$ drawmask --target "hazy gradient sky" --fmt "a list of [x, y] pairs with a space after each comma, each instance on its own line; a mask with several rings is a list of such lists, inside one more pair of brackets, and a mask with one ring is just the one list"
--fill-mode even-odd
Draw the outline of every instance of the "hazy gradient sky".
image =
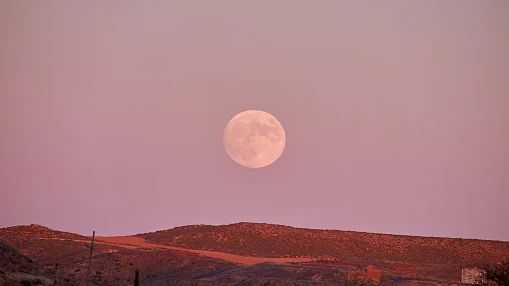
[[[34, 223], [83, 234], [114, 235], [139, 233], [190, 224], [223, 224], [242, 221], [275, 223], [293, 226], [432, 236], [445, 236], [509, 240], [509, 13], [509, 1], [52, 1], [27, 1], [5, 0], [0, 2], [0, 227]], [[280, 160], [265, 169], [249, 169], [236, 165], [225, 152], [222, 143], [223, 130], [232, 115], [248, 109], [261, 109], [275, 115], [286, 129], [287, 147]]]

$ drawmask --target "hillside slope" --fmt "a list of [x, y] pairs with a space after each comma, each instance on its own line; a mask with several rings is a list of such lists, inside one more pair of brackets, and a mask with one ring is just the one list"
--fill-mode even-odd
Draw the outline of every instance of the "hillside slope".
[[291, 257], [312, 256], [355, 257], [361, 259], [367, 259], [434, 264], [451, 264], [472, 265], [482, 262], [498, 260], [509, 256], [509, 242], [466, 239], [406, 236], [333, 230], [320, 230], [296, 228], [287, 226], [253, 223], [238, 223], [219, 226], [203, 225], [187, 226], [149, 233], [139, 234], [138, 236], [145, 238], [147, 242], [187, 248], [225, 252], [242, 255], [265, 257]]
[[[0, 285], [10, 286], [27, 285], [53, 285], [54, 279], [54, 272], [46, 269], [35, 262], [31, 259], [25, 256], [12, 247], [4, 243], [0, 242]], [[64, 282], [59, 283], [59, 285], [74, 285], [73, 281]]]
[[78, 234], [60, 231], [51, 229], [47, 227], [37, 224], [32, 224], [30, 225], [22, 225], [3, 228], [0, 228], [0, 238], [6, 239], [14, 241], [19, 240], [24, 241], [22, 240], [45, 239], [81, 239], [90, 240], [86, 237]]
[[[173, 229], [124, 237], [96, 237], [91, 267], [91, 283], [95, 285], [119, 286], [132, 284], [135, 270], [139, 267], [142, 285], [320, 285], [343, 285], [349, 281], [352, 274], [374, 275], [381, 285], [457, 285], [460, 281], [462, 268], [477, 266], [509, 255], [509, 242], [441, 238], [433, 238], [364, 233], [347, 231], [302, 229], [284, 226], [252, 223], [238, 223], [233, 225], [215, 226], [202, 225], [179, 227]], [[71, 233], [61, 232], [37, 225], [0, 228], [0, 240], [19, 249], [18, 257], [13, 259], [28, 267], [37, 264], [50, 268], [59, 263], [59, 279], [69, 285], [78, 285], [86, 280], [90, 238]], [[0, 278], [6, 280], [6, 273], [21, 272], [9, 264], [11, 252], [17, 253], [12, 247], [6, 246], [6, 253], [0, 262], [5, 264], [0, 272]], [[31, 275], [52, 279], [53, 270], [36, 268], [23, 271]], [[231, 254], [241, 255], [242, 261], [246, 259], [254, 263], [242, 263], [237, 260], [228, 260]], [[213, 251], [215, 255], [196, 249]], [[305, 258], [287, 259], [300, 256]]]

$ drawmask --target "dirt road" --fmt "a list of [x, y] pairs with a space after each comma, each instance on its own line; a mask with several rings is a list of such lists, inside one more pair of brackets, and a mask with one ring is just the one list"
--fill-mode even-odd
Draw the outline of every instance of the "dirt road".
[[244, 256], [226, 253], [210, 251], [190, 249], [183, 248], [163, 245], [154, 244], [146, 242], [144, 238], [133, 236], [117, 236], [115, 237], [96, 237], [96, 243], [110, 245], [132, 249], [141, 248], [148, 248], [146, 249], [154, 248], [178, 250], [199, 254], [201, 255], [224, 260], [244, 265], [251, 265], [266, 262], [282, 263], [293, 262], [305, 262], [312, 261], [312, 258], [272, 258], [256, 257]]

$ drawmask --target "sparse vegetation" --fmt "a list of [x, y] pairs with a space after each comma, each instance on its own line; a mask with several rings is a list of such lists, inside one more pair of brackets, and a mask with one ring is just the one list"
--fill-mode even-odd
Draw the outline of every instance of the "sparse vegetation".
[[0, 285], [46, 285], [47, 281], [54, 277], [54, 273], [50, 270], [43, 267], [34, 261], [30, 262], [29, 258], [18, 251], [11, 245], [0, 243]]
[[[166, 250], [155, 248], [142, 248], [134, 249], [98, 243], [94, 249], [92, 285], [120, 286], [137, 284], [154, 285], [164, 285], [168, 280], [178, 285], [192, 285], [201, 280], [207, 285], [227, 285], [238, 282], [244, 285], [320, 285], [323, 281], [332, 285], [365, 286], [380, 282], [384, 285], [394, 285], [416, 281], [428, 281], [432, 283], [459, 281], [461, 269], [471, 267], [480, 260], [492, 262], [509, 255], [509, 242], [492, 241], [413, 237], [351, 232], [301, 229], [274, 225], [242, 223], [226, 226], [192, 226], [139, 235], [153, 243], [188, 248], [193, 248], [260, 257], [312, 257], [313, 261], [302, 263], [266, 263], [244, 266], [227, 261], [179, 250]], [[30, 273], [30, 276], [18, 277], [14, 285], [20, 285], [21, 279], [40, 277], [49, 284], [54, 278], [54, 272], [41, 266], [53, 267], [57, 261], [63, 266], [59, 271], [59, 286], [75, 286], [84, 281], [89, 252], [83, 246], [82, 240], [66, 239], [74, 236], [46, 229], [36, 230], [25, 227], [0, 229], [0, 239], [14, 247], [18, 237], [28, 235], [23, 242], [23, 251], [27, 256], [6, 248], [0, 260], [0, 286], [10, 272]], [[364, 279], [373, 275], [361, 274], [370, 265], [383, 271], [382, 276], [371, 281]], [[362, 277], [357, 280], [348, 273], [359, 272]], [[433, 263], [425, 263], [440, 251]], [[135, 279], [135, 269], [143, 274]], [[34, 259], [34, 263], [28, 263], [28, 255]], [[379, 258], [388, 257], [387, 261]], [[13, 263], [19, 266], [12, 268]]]
[[372, 280], [367, 279], [369, 280], [359, 279], [352, 279], [346, 283], [346, 286], [371, 286], [375, 285]]
[[35, 279], [23, 279], [21, 282], [22, 285], [25, 286], [30, 286], [43, 285], [45, 284], [43, 280], [39, 278]]
[[483, 267], [484, 272], [482, 273], [480, 278], [477, 280], [476, 285], [483, 286], [488, 285], [509, 286], [509, 258], [507, 258], [498, 263], [492, 263], [488, 264]]
[[359, 274], [361, 273], [354, 273], [351, 278], [346, 284], [346, 286], [371, 286], [375, 285], [374, 281], [369, 278], [370, 277], [364, 277]]
[[171, 229], [138, 235], [152, 243], [187, 248], [223, 252], [240, 255], [264, 257], [305, 256], [321, 256], [354, 257], [361, 259], [392, 260], [413, 263], [438, 264], [460, 264], [477, 263], [483, 261], [492, 261], [509, 255], [509, 246], [508, 242], [453, 238], [417, 237], [347, 231], [303, 229], [285, 226], [253, 223], [238, 223], [229, 225], [213, 226], [200, 225], [178, 227]]

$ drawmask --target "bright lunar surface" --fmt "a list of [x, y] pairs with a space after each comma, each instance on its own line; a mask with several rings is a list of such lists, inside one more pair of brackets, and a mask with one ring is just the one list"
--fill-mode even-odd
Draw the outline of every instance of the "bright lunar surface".
[[249, 110], [240, 113], [233, 117], [226, 126], [223, 137], [223, 141], [225, 149], [231, 159], [240, 165], [251, 168], [259, 168], [267, 166], [275, 162], [282, 154], [284, 150], [286, 141], [286, 136], [283, 127], [277, 119], [269, 113], [258, 110]]

